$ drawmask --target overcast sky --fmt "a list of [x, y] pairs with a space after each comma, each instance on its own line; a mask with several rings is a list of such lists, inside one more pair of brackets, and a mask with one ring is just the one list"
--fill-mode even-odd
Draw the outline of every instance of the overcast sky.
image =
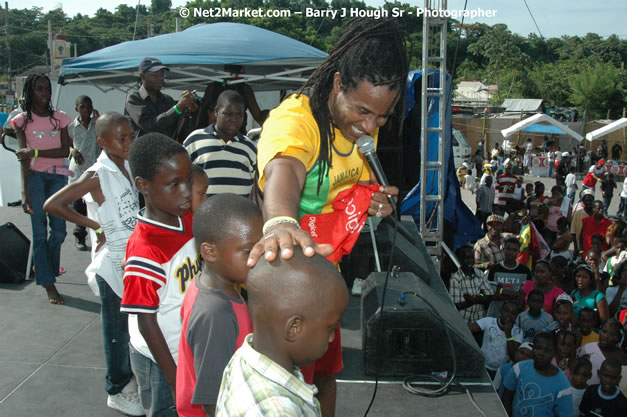
[[[625, 23], [627, 15], [627, 0], [606, 0], [595, 5], [591, 2], [575, 0], [526, 0], [542, 35], [546, 37], [560, 37], [564, 35], [576, 35], [583, 36], [591, 31], [605, 37], [615, 33], [623, 39], [627, 39], [627, 27]], [[476, 11], [483, 10], [494, 10], [497, 16], [472, 19], [466, 18], [465, 23], [480, 22], [490, 24], [505, 23], [512, 32], [525, 36], [538, 31], [526, 6], [524, 0], [468, 0], [467, 9]], [[73, 16], [79, 13], [93, 15], [97, 9], [103, 7], [111, 11], [122, 2], [134, 7], [138, 4], [134, 1], [114, 0], [102, 0], [91, 2], [80, 0], [45, 1], [41, 0], [9, 0], [9, 8], [29, 8], [34, 6], [41, 7], [46, 11], [52, 8], [62, 7], [68, 16]], [[463, 9], [465, 0], [449, 0], [448, 9]], [[366, 4], [377, 7], [383, 4], [385, 0], [366, 0]], [[184, 6], [187, 0], [172, 0], [173, 7]], [[421, 0], [411, 0], [407, 3], [417, 7], [425, 3]], [[141, 4], [150, 6], [150, 0], [140, 0]]]

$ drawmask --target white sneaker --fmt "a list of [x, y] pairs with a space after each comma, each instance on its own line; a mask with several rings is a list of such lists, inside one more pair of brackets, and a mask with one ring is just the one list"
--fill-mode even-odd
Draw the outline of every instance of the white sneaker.
[[355, 278], [352, 285], [351, 294], [355, 296], [357, 296], [361, 295], [363, 283], [364, 281], [363, 279]]
[[146, 414], [141, 404], [137, 390], [137, 385], [134, 376], [129, 383], [125, 386], [121, 392], [115, 395], [108, 395], [107, 404], [108, 407], [127, 415], [134, 416], [143, 416]]

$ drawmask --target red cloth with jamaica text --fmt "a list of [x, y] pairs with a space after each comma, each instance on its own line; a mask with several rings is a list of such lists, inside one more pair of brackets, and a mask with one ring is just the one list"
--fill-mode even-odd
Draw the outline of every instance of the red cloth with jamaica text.
[[365, 185], [357, 184], [352, 187], [339, 193], [333, 201], [333, 212], [324, 214], [306, 215], [301, 218], [300, 223], [301, 228], [309, 233], [316, 243], [332, 244], [334, 252], [326, 258], [333, 263], [339, 262], [343, 255], [349, 254], [357, 240], [367, 218], [372, 195], [379, 190], [379, 184]]

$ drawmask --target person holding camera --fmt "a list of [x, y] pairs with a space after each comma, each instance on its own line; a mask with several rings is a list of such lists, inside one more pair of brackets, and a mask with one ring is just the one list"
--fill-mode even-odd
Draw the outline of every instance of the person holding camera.
[[124, 114], [130, 117], [134, 129], [139, 136], [151, 132], [159, 132], [181, 142], [185, 136], [179, 138], [181, 132], [185, 131], [185, 126], [189, 118], [186, 116], [198, 110], [198, 103], [192, 94], [188, 90], [184, 91], [177, 103], [171, 96], [160, 92], [165, 83], [165, 73], [170, 70], [159, 60], [155, 58], [147, 57], [140, 62], [139, 71], [142, 84], [138, 90], [128, 96], [125, 106]]
[[208, 196], [224, 193], [234, 193], [246, 197], [250, 195], [255, 177], [257, 153], [255, 144], [240, 132], [246, 110], [243, 96], [234, 90], [226, 90], [219, 95], [214, 109], [215, 123], [210, 125], [206, 128], [193, 131], [185, 140], [183, 144], [190, 156], [192, 162], [202, 168], [210, 180], [207, 192]]

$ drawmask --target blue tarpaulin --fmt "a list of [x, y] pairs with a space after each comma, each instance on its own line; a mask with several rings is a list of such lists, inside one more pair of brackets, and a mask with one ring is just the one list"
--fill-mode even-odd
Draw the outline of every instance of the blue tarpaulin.
[[[448, 97], [446, 121], [444, 138], [445, 142], [444, 169], [444, 174], [446, 178], [444, 193], [444, 216], [446, 221], [451, 223], [453, 232], [453, 245], [455, 249], [471, 241], [483, 237], [484, 233], [477, 218], [461, 199], [460, 185], [455, 172], [451, 137], [452, 133], [451, 114], [451, 97], [449, 93]], [[422, 179], [405, 198], [402, 203], [401, 210], [402, 214], [411, 215], [418, 226], [420, 219], [420, 190]], [[406, 85], [406, 117], [419, 98], [420, 88], [415, 88], [422, 75], [422, 70], [414, 70], [409, 73]], [[428, 126], [437, 128], [439, 117], [439, 97], [430, 97], [428, 103]], [[428, 134], [427, 157], [428, 161], [437, 161], [438, 144], [439, 136], [436, 132], [432, 132]], [[427, 177], [424, 182], [427, 188], [427, 195], [437, 195], [438, 172], [427, 172]], [[429, 70], [430, 87], [439, 88], [439, 72], [435, 70]], [[427, 219], [431, 215], [435, 207], [435, 203], [427, 203]], [[447, 74], [447, 86], [446, 91], [451, 92], [450, 75]], [[421, 140], [417, 136], [416, 141]]]
[[539, 124], [534, 124], [523, 129], [524, 132], [538, 133], [545, 134], [557, 134], [562, 135], [566, 133], [557, 127], [553, 125]]
[[123, 42], [79, 57], [64, 60], [60, 72], [60, 83], [91, 83], [102, 86], [134, 85], [138, 79], [138, 64], [146, 56], [158, 58], [171, 69], [166, 76], [169, 88], [186, 87], [199, 84], [204, 86], [210, 81], [230, 82], [245, 81], [257, 90], [274, 90], [299, 86], [313, 69], [320, 65], [327, 56], [323, 51], [289, 37], [258, 27], [237, 23], [222, 22], [210, 24], [199, 24], [180, 32], [166, 34], [135, 41]]

